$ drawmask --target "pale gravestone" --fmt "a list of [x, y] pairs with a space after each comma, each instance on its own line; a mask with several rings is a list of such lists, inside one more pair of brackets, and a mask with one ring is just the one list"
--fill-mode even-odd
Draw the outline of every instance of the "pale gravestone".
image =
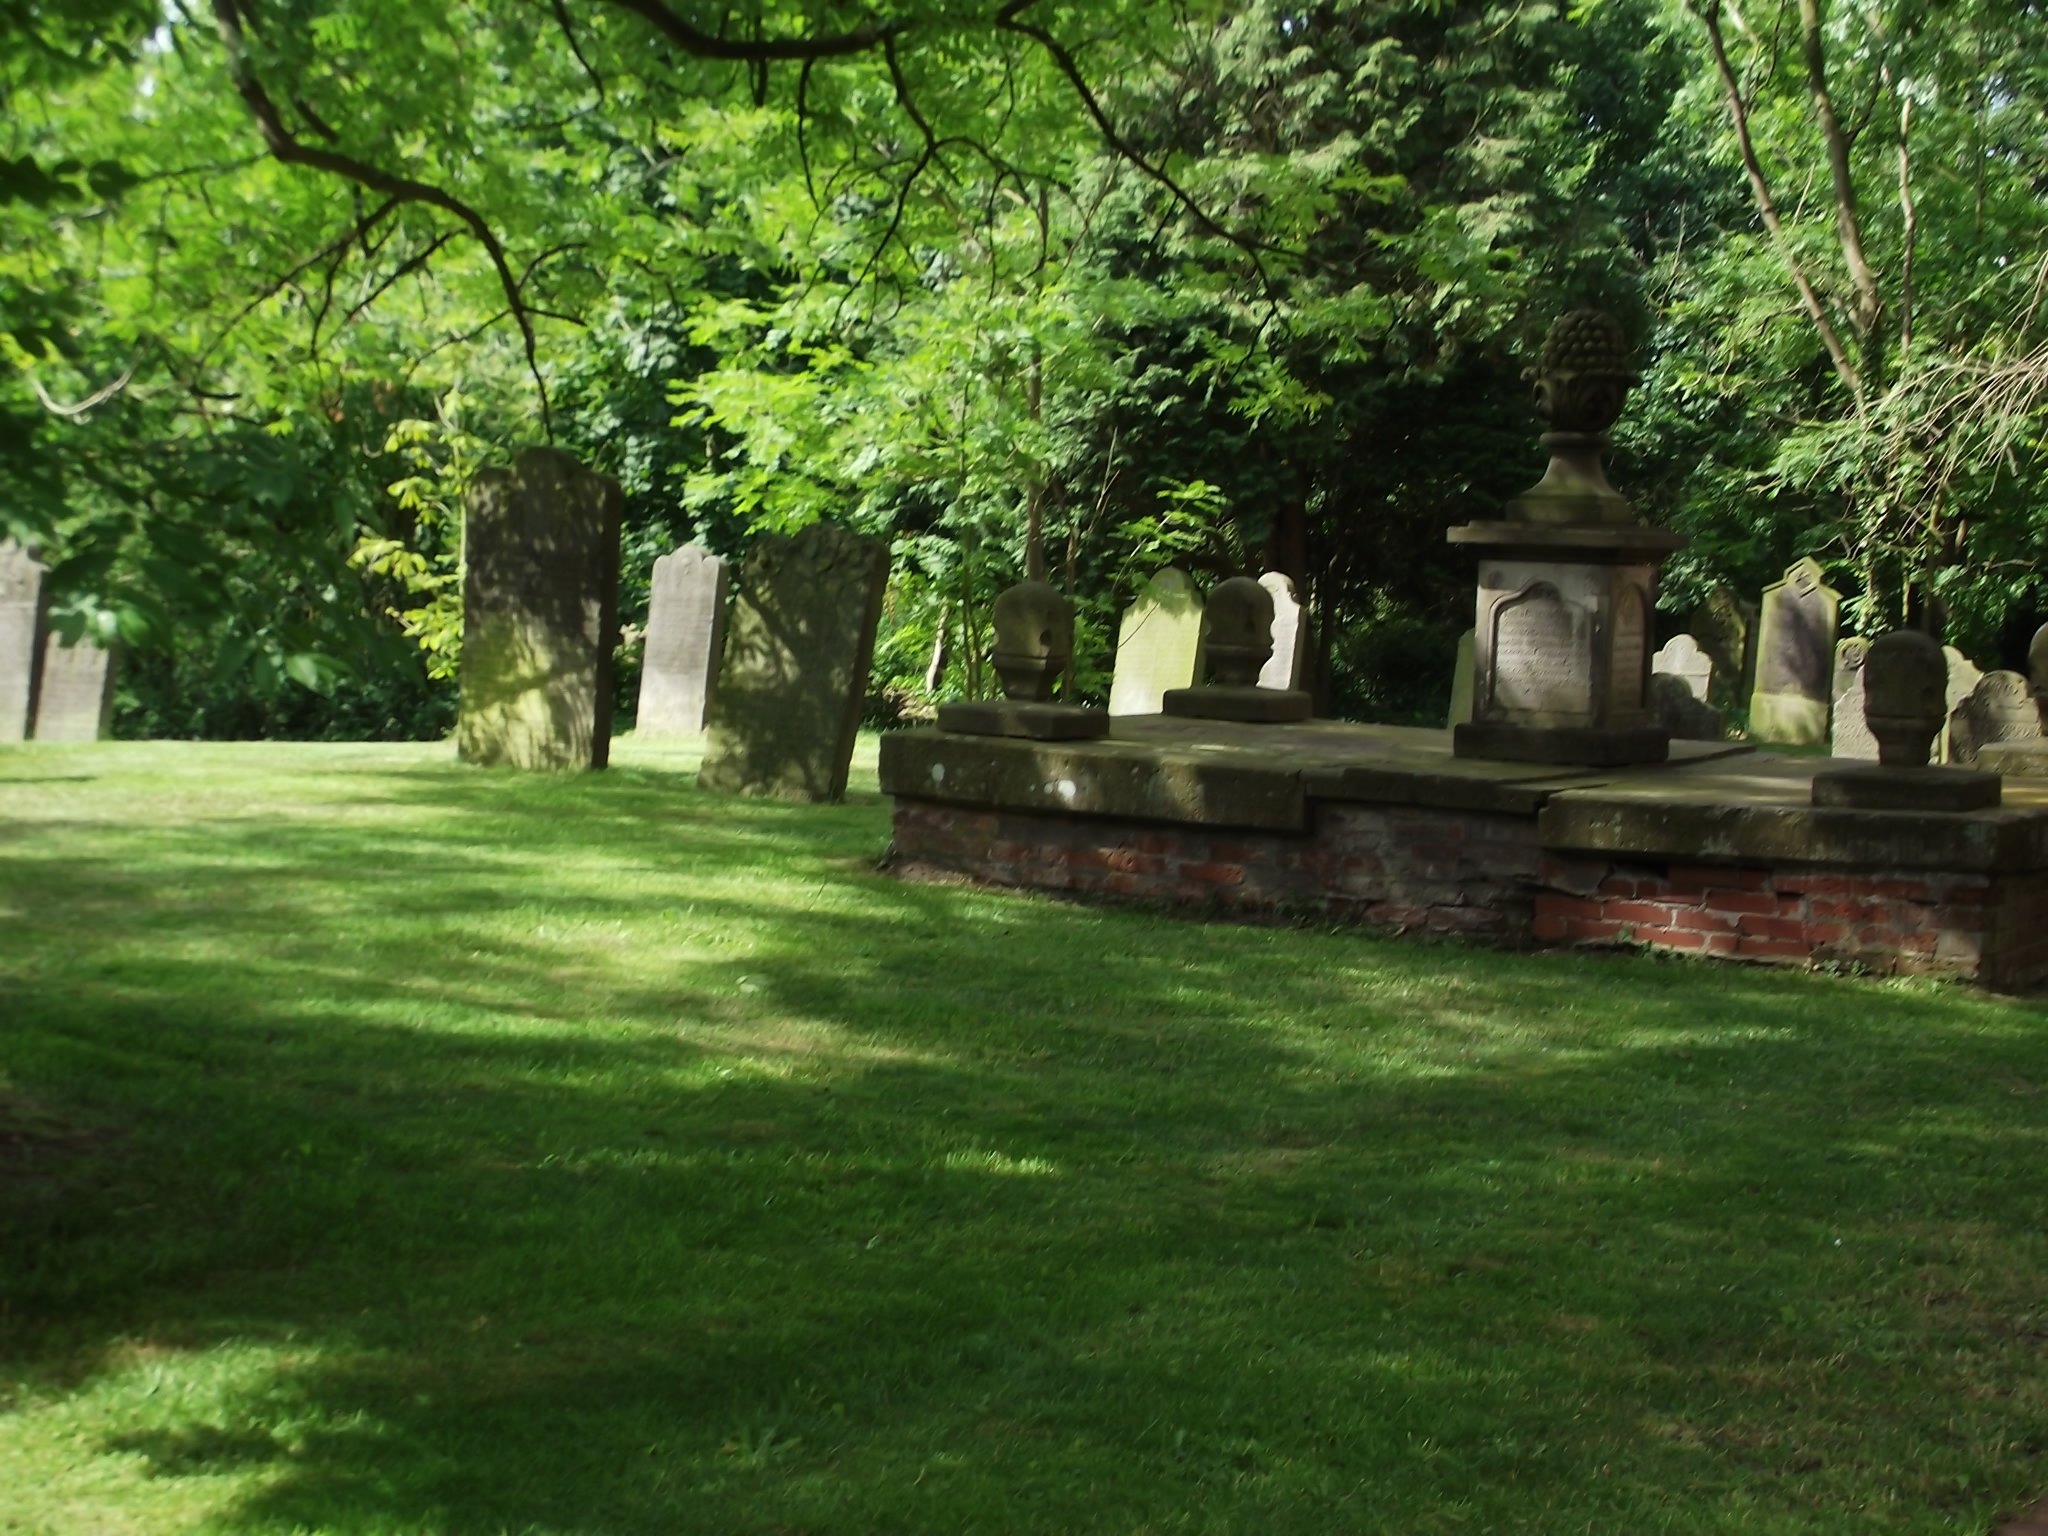
[[1749, 731], [1754, 740], [1789, 745], [1821, 745], [1828, 739], [1836, 624], [1841, 596], [1825, 584], [1820, 564], [1808, 557], [1788, 568], [1782, 580], [1765, 589], [1760, 607], [1755, 690], [1751, 697]]
[[1552, 716], [1575, 719], [1589, 715], [1593, 707], [1591, 617], [1584, 606], [1567, 602], [1551, 582], [1539, 582], [1495, 609], [1491, 708], [1541, 720]]
[[88, 742], [106, 738], [111, 719], [116, 668], [115, 651], [82, 637], [69, 645], [53, 632], [46, 639], [41, 680], [37, 698], [34, 734], [37, 741]]
[[1952, 761], [1951, 742], [1951, 723], [1955, 710], [1973, 693], [1985, 674], [1958, 649], [1952, 646], [1943, 646], [1943, 653], [1947, 662], [1946, 711], [1933, 752], [1933, 762], [1944, 763]]
[[1875, 762], [1879, 757], [1878, 743], [1869, 728], [1865, 716], [1865, 668], [1870, 642], [1862, 638], [1849, 638], [1838, 642], [1833, 672], [1830, 757]]
[[26, 741], [32, 726], [40, 670], [43, 608], [42, 581], [46, 568], [20, 543], [10, 539], [0, 542], [0, 742]]
[[764, 535], [756, 539], [744, 563], [732, 609], [718, 684], [710, 703], [700, 785], [708, 789], [793, 800], [828, 801], [844, 796], [890, 564], [886, 542], [826, 523], [814, 523], [793, 537]]
[[2043, 733], [2040, 711], [2028, 678], [2011, 670], [1985, 673], [1970, 694], [1957, 705], [1949, 717], [1950, 762], [1963, 765], [1975, 765], [1983, 748], [2040, 742]]
[[1258, 685], [1269, 689], [1292, 690], [1301, 688], [1308, 627], [1302, 622], [1302, 606], [1296, 595], [1292, 579], [1280, 572], [1268, 572], [1258, 579], [1272, 597], [1274, 606], [1272, 630], [1273, 651], [1259, 674]]
[[1690, 632], [1713, 661], [1711, 703], [1722, 709], [1746, 705], [1753, 687], [1757, 606], [1741, 600], [1728, 587], [1711, 588], [1695, 611], [1689, 623]]
[[1167, 567], [1148, 580], [1124, 615], [1120, 628], [1108, 709], [1112, 716], [1161, 714], [1166, 690], [1192, 686], [1199, 678], [1203, 603], [1190, 578], [1176, 567]]
[[1714, 661], [1694, 636], [1687, 634], [1675, 637], [1653, 655], [1651, 680], [1658, 722], [1675, 738], [1691, 740], [1720, 740], [1723, 733], [1722, 712], [1711, 704]]
[[1474, 712], [1475, 664], [1474, 660], [1476, 632], [1468, 629], [1459, 636], [1455, 650], [1451, 698], [1447, 720], [1447, 729], [1472, 722]]
[[458, 753], [464, 762], [534, 769], [600, 769], [607, 763], [613, 700], [612, 671], [622, 495], [618, 482], [583, 468], [571, 455], [549, 447], [521, 452], [511, 469], [479, 473], [469, 495], [464, 534], [464, 606]]
[[695, 735], [703, 729], [723, 644], [727, 593], [726, 562], [693, 543], [654, 561], [636, 724], [639, 736]]

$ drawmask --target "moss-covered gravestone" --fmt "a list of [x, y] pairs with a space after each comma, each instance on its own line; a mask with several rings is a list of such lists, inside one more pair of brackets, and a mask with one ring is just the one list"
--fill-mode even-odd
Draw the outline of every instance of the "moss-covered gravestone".
[[30, 552], [11, 539], [0, 541], [0, 743], [27, 740], [32, 725], [41, 660], [44, 567]]
[[1749, 731], [1753, 740], [1792, 745], [1819, 745], [1828, 741], [1839, 594], [1825, 584], [1820, 564], [1807, 557], [1788, 568], [1782, 580], [1764, 589], [1756, 653], [1756, 680], [1750, 703]]
[[890, 562], [884, 541], [820, 522], [792, 537], [758, 537], [744, 563], [727, 630], [725, 652], [709, 713], [706, 748], [698, 783], [712, 790], [806, 801], [838, 800], [844, 794]]
[[617, 481], [585, 469], [572, 456], [552, 448], [523, 451], [511, 469], [485, 471], [475, 479], [466, 510], [463, 642], [458, 754], [467, 763], [549, 770], [602, 768], [608, 760], [622, 497]]

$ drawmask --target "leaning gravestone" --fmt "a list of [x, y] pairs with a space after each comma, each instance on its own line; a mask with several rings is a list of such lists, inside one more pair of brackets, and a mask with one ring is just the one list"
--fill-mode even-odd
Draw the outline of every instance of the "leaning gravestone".
[[885, 541], [817, 522], [793, 537], [761, 535], [746, 557], [730, 619], [719, 680], [710, 704], [700, 786], [719, 791], [810, 801], [836, 800], [844, 796], [889, 569], [889, 549]]
[[1865, 717], [1865, 668], [1870, 642], [1862, 638], [1848, 638], [1838, 642], [1833, 669], [1830, 756], [1839, 759], [1878, 761], [1878, 745]]
[[11, 539], [0, 541], [0, 742], [26, 741], [32, 727], [41, 659], [43, 564], [17, 542]]
[[1746, 705], [1753, 687], [1757, 620], [1757, 605], [1743, 601], [1727, 586], [1711, 588], [1694, 612], [1689, 624], [1690, 632], [1713, 661], [1712, 686], [1709, 702], [1723, 709]]
[[458, 754], [464, 762], [534, 769], [600, 769], [607, 763], [613, 699], [612, 672], [622, 496], [618, 482], [585, 469], [570, 455], [550, 447], [521, 452], [511, 469], [479, 473], [469, 495], [464, 534], [465, 571]]
[[693, 735], [702, 731], [723, 644], [728, 573], [724, 561], [693, 543], [658, 559], [654, 562], [635, 730], [639, 736]]
[[1721, 740], [1723, 733], [1722, 712], [1711, 704], [1713, 659], [1693, 635], [1681, 634], [1659, 649], [1652, 658], [1652, 700], [1659, 723], [1675, 738], [1690, 740]]
[[2012, 671], [1994, 671], [1984, 674], [1971, 693], [1958, 704], [1949, 717], [1949, 762], [1967, 766], [1977, 764], [1981, 753], [1987, 747], [2038, 743], [2043, 736], [2040, 710], [2027, 676]]
[[111, 719], [116, 653], [83, 637], [67, 645], [55, 632], [46, 637], [41, 680], [37, 698], [34, 734], [37, 741], [89, 742], [105, 739]]
[[1162, 713], [1165, 691], [1191, 686], [1199, 680], [1203, 603], [1190, 578], [1177, 568], [1167, 567], [1148, 580], [1122, 618], [1108, 707], [1110, 715], [1141, 715]]
[[1749, 731], [1754, 740], [1790, 745], [1817, 745], [1827, 742], [1839, 594], [1825, 584], [1820, 564], [1806, 557], [1787, 569], [1783, 580], [1765, 589], [1760, 607], [1755, 689], [1751, 697]]
[[1454, 653], [1454, 672], [1447, 724], [1449, 729], [1471, 722], [1474, 714], [1476, 632], [1468, 629], [1459, 636]]
[[1271, 596], [1274, 607], [1272, 630], [1273, 649], [1258, 678], [1258, 687], [1291, 691], [1301, 688], [1307, 631], [1302, 621], [1302, 606], [1296, 595], [1292, 579], [1281, 572], [1267, 572], [1258, 579]]

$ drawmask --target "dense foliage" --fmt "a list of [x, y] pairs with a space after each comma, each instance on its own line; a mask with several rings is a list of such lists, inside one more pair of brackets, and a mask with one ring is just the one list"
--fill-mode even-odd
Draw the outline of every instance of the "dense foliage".
[[1430, 718], [1447, 693], [1450, 640], [1469, 620], [1470, 574], [1441, 531], [1494, 508], [1541, 468], [1521, 370], [1548, 318], [1580, 302], [1612, 307], [1639, 338], [1647, 379], [1617, 452], [1617, 477], [1651, 512], [1696, 536], [1668, 583], [1672, 622], [1715, 581], [1752, 590], [1798, 552], [1821, 557], [1864, 628], [1910, 620], [1947, 628], [1988, 664], [2036, 606], [2041, 342], [2042, 15], [2035, 5], [1594, 0], [1569, 8], [1527, 0], [1181, 3], [664, 4], [662, 0], [221, 0], [157, 7], [8, 0], [3, 68], [11, 140], [0, 152], [0, 519], [51, 558], [58, 623], [126, 640], [125, 732], [214, 735], [430, 734], [445, 727], [459, 648], [459, 505], [471, 471], [550, 438], [619, 477], [628, 491], [624, 704], [651, 560], [690, 536], [737, 555], [753, 533], [831, 516], [889, 534], [899, 554], [877, 679], [897, 707], [984, 689], [987, 604], [1028, 569], [1075, 593], [1085, 641], [1072, 688], [1101, 691], [1116, 611], [1149, 568], [1288, 571], [1309, 601], [1326, 705], [1373, 718]]

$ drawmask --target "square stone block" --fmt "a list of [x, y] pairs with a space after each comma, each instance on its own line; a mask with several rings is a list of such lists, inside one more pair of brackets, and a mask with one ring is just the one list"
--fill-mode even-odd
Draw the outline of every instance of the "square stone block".
[[959, 734], [1018, 737], [1039, 740], [1077, 740], [1104, 737], [1110, 725], [1107, 711], [1076, 706], [1002, 699], [941, 704], [936, 714], [940, 730]]
[[1169, 690], [1163, 694], [1163, 713], [1172, 716], [1252, 723], [1289, 723], [1308, 719], [1312, 712], [1312, 699], [1306, 691], [1253, 686], [1203, 685]]

